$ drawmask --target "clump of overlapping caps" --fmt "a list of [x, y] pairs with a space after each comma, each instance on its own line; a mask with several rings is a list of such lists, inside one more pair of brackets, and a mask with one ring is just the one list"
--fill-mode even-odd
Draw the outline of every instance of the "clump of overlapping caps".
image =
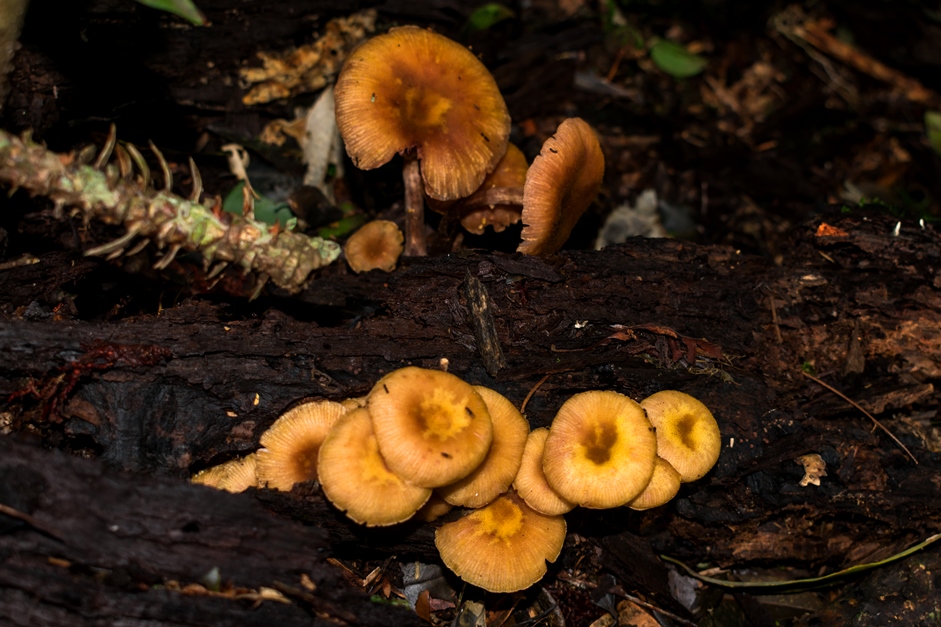
[[364, 170], [378, 168], [398, 154], [403, 157], [403, 179], [405, 187], [405, 255], [426, 255], [423, 195], [435, 211], [450, 214], [472, 232], [481, 233], [489, 225], [497, 232], [520, 220], [525, 224], [519, 251], [530, 255], [548, 255], [560, 250], [574, 226], [599, 191], [604, 171], [604, 158], [598, 139], [588, 124], [579, 118], [566, 119], [544, 145], [530, 168], [523, 153], [508, 143], [511, 122], [506, 105], [493, 77], [472, 51], [444, 36], [413, 26], [403, 26], [369, 39], [352, 52], [339, 75], [335, 89], [337, 125], [353, 164]]
[[494, 592], [516, 592], [537, 582], [560, 553], [567, 530], [563, 514], [575, 507], [647, 509], [663, 505], [676, 495], [681, 483], [701, 479], [718, 460], [720, 432], [711, 412], [697, 399], [678, 391], [661, 391], [638, 403], [614, 391], [591, 391], [574, 395], [561, 406], [549, 429], [530, 430], [528, 422], [507, 398], [488, 388], [473, 386], [446, 372], [407, 366], [382, 377], [365, 398], [304, 403], [283, 414], [262, 437], [259, 452], [199, 473], [193, 481], [236, 492], [253, 486], [289, 490], [296, 483], [318, 480], [327, 498], [355, 522], [368, 526], [388, 526], [413, 518], [431, 521], [455, 506], [471, 509], [464, 516], [437, 528], [436, 543], [443, 562], [465, 581]]

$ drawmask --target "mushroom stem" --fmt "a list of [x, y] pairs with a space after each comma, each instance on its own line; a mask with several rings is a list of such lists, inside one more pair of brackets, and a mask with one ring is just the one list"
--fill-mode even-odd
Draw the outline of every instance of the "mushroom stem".
[[405, 207], [406, 211], [405, 224], [405, 246], [404, 255], [409, 256], [427, 256], [427, 251], [424, 230], [424, 203], [422, 191], [422, 182], [418, 159], [406, 156], [403, 168], [403, 178], [405, 189]]

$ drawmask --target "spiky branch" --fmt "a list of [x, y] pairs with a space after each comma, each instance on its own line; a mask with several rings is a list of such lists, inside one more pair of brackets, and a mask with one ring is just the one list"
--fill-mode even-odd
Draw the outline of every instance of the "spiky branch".
[[[244, 217], [218, 214], [198, 200], [201, 190], [200, 176], [190, 160], [194, 183], [193, 195], [187, 200], [171, 193], [172, 181], [165, 161], [159, 151], [154, 150], [164, 175], [164, 190], [152, 188], [146, 162], [133, 145], [116, 146], [114, 131], [93, 165], [86, 164], [81, 156], [59, 155], [34, 142], [26, 134], [21, 138], [0, 130], [0, 181], [15, 189], [21, 188], [54, 201], [58, 214], [65, 207], [72, 207], [87, 220], [95, 219], [108, 224], [122, 224], [127, 230], [123, 237], [85, 252], [89, 255], [106, 255], [110, 258], [137, 252], [149, 241], [168, 251], [155, 265], [165, 268], [180, 250], [200, 252], [210, 276], [215, 276], [231, 263], [247, 272], [256, 271], [260, 278], [259, 287], [269, 278], [279, 287], [298, 292], [312, 271], [335, 261], [341, 249], [335, 242], [272, 228], [248, 215]], [[142, 176], [134, 177], [130, 162], [135, 163]], [[108, 164], [113, 150], [117, 155], [117, 164]], [[127, 248], [136, 239], [143, 239], [138, 245]]]

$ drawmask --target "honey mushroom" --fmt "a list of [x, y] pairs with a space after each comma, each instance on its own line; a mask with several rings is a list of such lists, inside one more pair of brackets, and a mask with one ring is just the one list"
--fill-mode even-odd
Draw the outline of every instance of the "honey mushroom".
[[646, 510], [661, 506], [667, 503], [678, 493], [681, 483], [679, 474], [671, 464], [658, 455], [655, 461], [655, 466], [653, 474], [649, 483], [639, 495], [627, 503], [628, 507], [635, 510]]
[[357, 167], [367, 170], [386, 164], [397, 152], [404, 157], [403, 175], [406, 206], [405, 255], [426, 255], [421, 182], [427, 195], [438, 200], [454, 200], [472, 194], [495, 167], [506, 151], [510, 127], [510, 116], [496, 83], [485, 66], [465, 47], [445, 37], [415, 26], [403, 26], [367, 40], [352, 52], [341, 70], [335, 89], [337, 124], [350, 158]]
[[484, 401], [490, 414], [493, 427], [493, 435], [491, 447], [484, 461], [466, 477], [454, 483], [436, 489], [436, 493], [446, 502], [452, 505], [474, 508], [482, 507], [507, 490], [515, 477], [520, 465], [529, 430], [529, 424], [512, 403], [498, 392], [482, 386], [473, 386], [474, 391], [478, 393]]
[[418, 486], [432, 488], [448, 485], [465, 477], [481, 464], [489, 451], [493, 435], [492, 423], [487, 406], [479, 394], [467, 383], [450, 373], [409, 366], [389, 373], [378, 381], [366, 398], [380, 452], [390, 469], [408, 482]]
[[191, 483], [204, 485], [233, 493], [243, 492], [250, 487], [256, 487], [258, 483], [256, 472], [257, 455], [253, 453], [242, 458], [234, 459], [205, 469], [195, 474], [191, 479]]
[[523, 240], [517, 251], [530, 255], [549, 255], [555, 253], [564, 245], [576, 223], [594, 199], [600, 189], [604, 172], [604, 156], [595, 133], [585, 121], [579, 118], [569, 118], [562, 122], [554, 135], [545, 141], [539, 154], [529, 168], [523, 192], [522, 221], [524, 225], [521, 235]]
[[328, 500], [355, 522], [368, 526], [386, 526], [402, 522], [410, 518], [427, 502], [432, 490], [411, 485], [390, 471], [380, 454], [373, 429], [371, 417], [366, 409], [358, 408], [347, 413], [339, 419], [327, 436], [320, 448], [318, 459], [318, 473], [322, 489]]
[[513, 486], [521, 498], [533, 509], [547, 515], [559, 515], [570, 512], [576, 505], [564, 499], [556, 492], [552, 488], [546, 479], [543, 469], [543, 457], [545, 446], [545, 442], [549, 432], [548, 428], [538, 428], [531, 431], [526, 442], [522, 461], [518, 472], [513, 482]]
[[612, 391], [590, 391], [574, 395], [561, 406], [550, 427], [543, 455], [543, 469], [549, 485], [565, 500], [587, 508], [609, 508], [623, 505], [635, 498], [642, 492], [652, 477], [657, 453], [657, 439], [653, 427], [639, 404], [626, 396]]
[[643, 399], [640, 403], [655, 428], [659, 455], [673, 466], [680, 475], [680, 481], [684, 483], [700, 479], [712, 468], [718, 459], [721, 448], [721, 436], [717, 422], [707, 407], [693, 396], [676, 390], [663, 390]]
[[281, 416], [261, 435], [260, 442], [262, 448], [257, 451], [257, 473], [259, 485], [288, 492], [295, 483], [317, 480], [317, 458], [319, 449], [329, 431], [346, 410], [342, 404], [330, 401], [316, 401], [299, 404]]
[[403, 236], [397, 225], [393, 222], [385, 220], [374, 220], [364, 225], [349, 237], [344, 247], [344, 251], [347, 262], [352, 270], [357, 273], [376, 269], [391, 273], [395, 268], [399, 257], [403, 251]]
[[566, 524], [563, 516], [547, 516], [532, 509], [515, 493], [510, 492], [501, 496], [482, 509], [474, 510], [456, 521], [444, 524], [435, 532], [435, 543], [445, 565], [466, 582], [492, 592], [513, 592], [527, 588], [541, 579], [547, 571], [546, 562], [554, 562], [560, 554], [566, 534]]

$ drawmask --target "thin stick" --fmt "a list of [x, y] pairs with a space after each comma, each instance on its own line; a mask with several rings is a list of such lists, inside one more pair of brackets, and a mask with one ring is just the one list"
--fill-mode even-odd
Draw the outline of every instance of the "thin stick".
[[525, 408], [532, 397], [535, 393], [546, 381], [553, 373], [549, 373], [537, 382], [529, 392], [522, 403], [520, 409], [521, 414], [525, 412]]
[[802, 374], [838, 396], [860, 411], [874, 422], [876, 426], [884, 431], [912, 460], [917, 465], [918, 461], [905, 445], [871, 414], [858, 404], [836, 389], [824, 382], [820, 379], [802, 370]]
[[65, 541], [59, 533], [33, 517], [25, 513], [3, 504], [0, 504], [0, 514], [22, 521], [36, 530], [48, 536], [61, 542]]

